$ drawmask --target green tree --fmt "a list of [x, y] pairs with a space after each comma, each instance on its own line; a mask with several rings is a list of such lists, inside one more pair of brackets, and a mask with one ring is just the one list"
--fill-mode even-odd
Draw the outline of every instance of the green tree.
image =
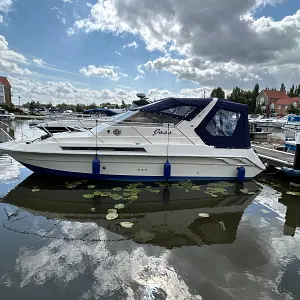
[[249, 106], [249, 112], [251, 113], [255, 113], [256, 108], [256, 104], [257, 98], [260, 92], [259, 91], [259, 84], [255, 84], [254, 88], [251, 95], [251, 102]]
[[295, 104], [290, 104], [286, 111], [287, 111], [288, 114], [299, 114], [300, 112], [300, 111], [299, 107], [294, 105]]
[[225, 99], [225, 93], [221, 87], [220, 87], [213, 89], [211, 93], [210, 97], [213, 98]]
[[284, 83], [282, 83], [280, 89], [280, 91], [286, 91], [286, 87], [285, 87]]
[[288, 94], [289, 97], [294, 97], [295, 95], [295, 87], [293, 83], [291, 90], [290, 88], [290, 90]]

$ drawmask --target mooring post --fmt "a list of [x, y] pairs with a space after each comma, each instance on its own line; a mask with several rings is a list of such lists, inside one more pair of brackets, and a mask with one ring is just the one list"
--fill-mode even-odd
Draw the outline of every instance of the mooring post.
[[296, 150], [294, 158], [293, 169], [296, 170], [300, 170], [300, 133], [299, 133], [297, 134], [296, 135], [296, 140], [295, 138], [296, 144]]

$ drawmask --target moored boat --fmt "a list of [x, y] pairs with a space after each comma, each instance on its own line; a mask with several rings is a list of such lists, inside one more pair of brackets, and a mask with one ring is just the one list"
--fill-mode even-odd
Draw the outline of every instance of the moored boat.
[[90, 130], [82, 132], [68, 132], [45, 136], [39, 139], [6, 143], [2, 144], [0, 148], [34, 172], [61, 175], [67, 175], [105, 180], [130, 180], [149, 181], [208, 180], [240, 180], [253, 178], [266, 168], [251, 148], [248, 121], [248, 106], [220, 99], [176, 98], [168, 98], [119, 115], [109, 122], [105, 122]]

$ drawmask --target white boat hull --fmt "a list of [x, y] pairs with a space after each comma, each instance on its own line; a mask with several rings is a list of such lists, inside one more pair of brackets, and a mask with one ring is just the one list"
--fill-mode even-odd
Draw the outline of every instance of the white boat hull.
[[[108, 155], [102, 154], [98, 155], [100, 162], [100, 173], [96, 175], [92, 173], [92, 162], [96, 154], [56, 154], [46, 153], [48, 154], [11, 151], [6, 152], [25, 166], [35, 172], [41, 173], [88, 178], [92, 178], [104, 180], [136, 180], [140, 181], [165, 180], [164, 173], [164, 165], [167, 160], [167, 156], [149, 156], [145, 154]], [[215, 152], [215, 157], [207, 155], [191, 156], [169, 156], [168, 160], [171, 165], [171, 176], [170, 181], [185, 180], [235, 180], [237, 177], [237, 167], [244, 166], [246, 170], [246, 178], [253, 178], [263, 170], [256, 165], [262, 162], [251, 163], [248, 159], [234, 157], [222, 156], [222, 150]], [[256, 156], [252, 149], [247, 149], [247, 156], [252, 156], [255, 160]]]

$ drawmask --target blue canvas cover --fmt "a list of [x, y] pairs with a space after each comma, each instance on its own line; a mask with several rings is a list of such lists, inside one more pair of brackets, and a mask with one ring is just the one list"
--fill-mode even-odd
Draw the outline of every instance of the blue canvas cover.
[[[219, 99], [216, 104], [204, 119], [195, 130], [199, 137], [203, 140], [205, 144], [219, 148], [236, 148], [240, 149], [251, 148], [250, 139], [249, 127], [248, 122], [248, 106], [243, 104], [235, 103], [230, 101], [224, 100]], [[226, 112], [234, 114], [240, 116], [236, 119], [236, 123], [234, 127], [231, 132], [227, 131], [224, 135], [218, 135], [218, 133], [210, 131], [210, 126], [217, 116], [221, 119], [222, 114], [226, 114]], [[223, 120], [217, 120], [220, 122]]]
[[[212, 98], [166, 98], [157, 102], [144, 106], [139, 109], [141, 111], [163, 115], [170, 116], [184, 120], [191, 120], [203, 109], [212, 101]], [[195, 109], [191, 109], [190, 113], [186, 115], [182, 116], [172, 114], [171, 112], [167, 112], [168, 110], [173, 108], [180, 107], [180, 106], [193, 107]]]

